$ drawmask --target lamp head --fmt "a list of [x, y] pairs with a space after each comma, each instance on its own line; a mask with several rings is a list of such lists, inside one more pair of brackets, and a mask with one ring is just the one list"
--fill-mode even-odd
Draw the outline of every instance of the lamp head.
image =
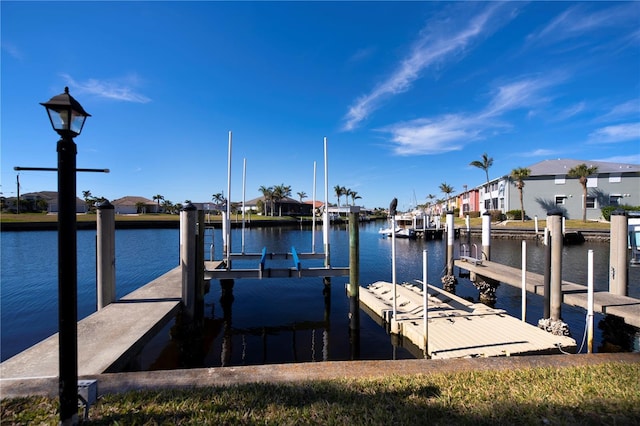
[[47, 102], [41, 103], [46, 109], [52, 126], [55, 131], [63, 137], [67, 136], [72, 138], [80, 134], [84, 125], [86, 118], [90, 116], [83, 108], [78, 101], [73, 98], [69, 93], [68, 87], [65, 87], [64, 93], [53, 97]]

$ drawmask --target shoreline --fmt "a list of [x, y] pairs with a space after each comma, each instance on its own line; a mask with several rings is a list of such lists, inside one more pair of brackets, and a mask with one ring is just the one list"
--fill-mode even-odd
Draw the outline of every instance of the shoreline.
[[[180, 220], [157, 220], [151, 219], [129, 220], [115, 220], [115, 229], [180, 229]], [[500, 224], [491, 228], [491, 237], [497, 239], [516, 239], [539, 240], [544, 239], [544, 230], [535, 233], [535, 229], [509, 228], [500, 228]], [[58, 227], [57, 221], [45, 222], [0, 222], [0, 232], [37, 231], [55, 231]], [[283, 220], [256, 220], [243, 224], [247, 228], [274, 227], [292, 227], [312, 224], [312, 220], [303, 220], [285, 219]], [[584, 238], [584, 242], [610, 242], [610, 231], [599, 229], [566, 229], [570, 233], [580, 233]], [[96, 230], [97, 226], [95, 220], [77, 222], [77, 230]], [[471, 227], [469, 230], [472, 237], [478, 237], [482, 235], [482, 227]], [[460, 234], [460, 240], [467, 237], [467, 227], [461, 226], [456, 228]], [[214, 221], [206, 225], [219, 230], [222, 226], [220, 221]], [[242, 221], [231, 221], [231, 228], [242, 228]]]

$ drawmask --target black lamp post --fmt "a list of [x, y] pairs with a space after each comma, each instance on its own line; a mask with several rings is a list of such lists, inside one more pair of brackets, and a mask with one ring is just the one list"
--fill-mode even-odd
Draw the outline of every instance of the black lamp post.
[[65, 92], [52, 98], [47, 102], [41, 103], [46, 109], [53, 128], [61, 137], [57, 144], [58, 162], [58, 288], [59, 320], [59, 392], [61, 425], [78, 424], [77, 385], [78, 368], [77, 363], [77, 248], [76, 197], [76, 145], [73, 138], [81, 133], [86, 117], [90, 116], [69, 93], [69, 89], [65, 86]]

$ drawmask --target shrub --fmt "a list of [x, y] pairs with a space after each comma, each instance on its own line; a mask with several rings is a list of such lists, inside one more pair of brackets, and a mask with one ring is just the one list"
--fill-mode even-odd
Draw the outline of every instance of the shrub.
[[518, 209], [519, 210], [511, 210], [506, 212], [506, 218], [509, 220], [521, 220], [522, 218], [522, 211]]
[[494, 222], [498, 222], [504, 220], [504, 216], [501, 210], [490, 210], [491, 221]]
[[470, 218], [476, 218], [480, 217], [480, 211], [469, 211], [468, 214]]
[[606, 206], [600, 209], [603, 217], [606, 221], [610, 221], [610, 219], [611, 213], [617, 210], [632, 211], [640, 211], [640, 206], [621, 205], [617, 206], [611, 205], [610, 206]]

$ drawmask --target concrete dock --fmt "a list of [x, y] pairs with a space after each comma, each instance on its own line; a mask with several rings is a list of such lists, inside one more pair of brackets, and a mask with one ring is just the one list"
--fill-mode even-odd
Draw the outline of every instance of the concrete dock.
[[[431, 358], [435, 359], [560, 353], [559, 347], [566, 351], [575, 351], [576, 343], [574, 339], [564, 336], [555, 336], [540, 329], [508, 315], [504, 310], [491, 308], [481, 303], [473, 303], [433, 286], [428, 285], [428, 353]], [[390, 319], [391, 330], [408, 339], [421, 349], [424, 345], [424, 317], [422, 285], [404, 284], [396, 284], [396, 319]], [[360, 302], [381, 319], [389, 318], [393, 307], [393, 285], [387, 282], [379, 281], [368, 286], [360, 288]]]
[[[594, 296], [594, 311], [617, 316], [623, 318], [627, 324], [640, 328], [640, 300], [631, 297], [612, 294], [607, 291], [595, 291]], [[454, 260], [454, 265], [471, 273], [489, 278], [521, 289], [521, 269], [507, 266], [499, 263], [485, 260], [481, 262], [470, 262], [463, 259]], [[566, 281], [562, 281], [562, 298], [563, 303], [587, 309], [587, 286]], [[544, 275], [526, 271], [525, 279], [527, 291], [539, 295], [544, 295]]]
[[[101, 374], [105, 372], [118, 371], [164, 326], [173, 318], [178, 311], [181, 303], [182, 275], [181, 267], [177, 267], [135, 291], [78, 322], [77, 334], [78, 338], [78, 376]], [[58, 376], [59, 372], [58, 337], [57, 333], [5, 361], [0, 364], [0, 384], [9, 379]]]

